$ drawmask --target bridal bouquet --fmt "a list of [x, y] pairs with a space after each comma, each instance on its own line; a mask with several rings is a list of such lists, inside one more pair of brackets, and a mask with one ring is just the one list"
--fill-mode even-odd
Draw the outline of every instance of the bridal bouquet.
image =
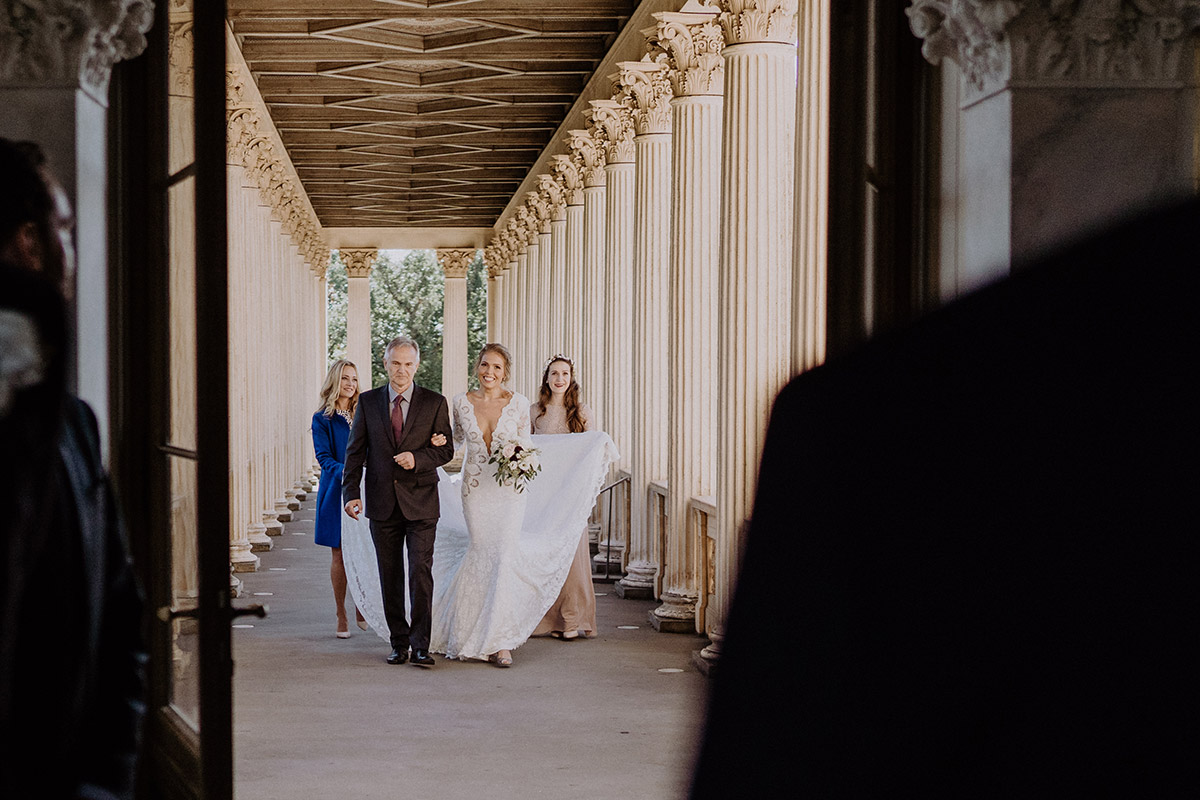
[[539, 449], [525, 446], [518, 442], [497, 438], [493, 441], [489, 463], [496, 464], [496, 481], [500, 486], [511, 485], [519, 492], [523, 492], [525, 487], [540, 472]]

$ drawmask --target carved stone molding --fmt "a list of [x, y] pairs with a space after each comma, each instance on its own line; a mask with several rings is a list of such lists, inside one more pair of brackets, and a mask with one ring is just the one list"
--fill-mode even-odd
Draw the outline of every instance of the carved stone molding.
[[554, 164], [553, 168], [564, 193], [564, 198], [567, 205], [582, 205], [584, 184], [582, 165], [577, 156], [561, 154], [554, 156]]
[[494, 243], [484, 248], [484, 259], [487, 269], [489, 277], [494, 279], [502, 272], [503, 266], [507, 262], [501, 258], [501, 250], [498, 244]]
[[534, 209], [527, 202], [517, 208], [516, 214], [517, 218], [516, 234], [521, 239], [523, 250], [531, 244], [536, 243], [540, 225], [539, 220]]
[[605, 152], [602, 143], [588, 130], [570, 130], [566, 138], [569, 147], [577, 156], [582, 168], [585, 187], [595, 187], [604, 186], [606, 182], [605, 169]]
[[632, 112], [637, 135], [671, 133], [671, 123], [670, 102], [673, 92], [666, 65], [660, 62], [645, 60], [633, 62], [619, 62], [620, 73], [615, 77], [619, 85], [622, 101]]
[[342, 261], [350, 278], [368, 278], [379, 253], [376, 249], [340, 249], [339, 253]]
[[544, 192], [540, 190], [526, 193], [527, 201], [538, 221], [538, 234], [549, 234], [551, 231], [552, 207]]
[[796, 41], [798, 0], [719, 0], [721, 25], [724, 30], [727, 45], [750, 43], [773, 42], [795, 45]]
[[0, 83], [12, 86], [45, 87], [79, 86], [100, 102], [106, 102], [112, 67], [116, 62], [134, 58], [146, 48], [145, 34], [151, 28], [154, 8], [152, 0], [43, 0], [37, 3], [26, 0], [3, 0], [0, 4]]
[[448, 279], [454, 278], [459, 279], [465, 279], [471, 263], [475, 260], [476, 249], [456, 248], [454, 249], [438, 249], [436, 254], [442, 265], [444, 276]]
[[566, 220], [566, 205], [563, 187], [554, 174], [550, 173], [543, 173], [537, 176], [539, 190], [546, 199], [550, 209], [549, 219], [553, 221]]
[[194, 97], [194, 55], [193, 25], [190, 17], [170, 21], [168, 36], [169, 92], [172, 96]]
[[234, 64], [226, 70], [227, 162], [244, 167], [248, 179], [258, 188], [262, 202], [271, 208], [273, 214], [282, 224], [283, 229], [310, 265], [328, 264], [329, 248], [324, 242], [320, 225], [294, 172], [285, 167], [286, 152], [271, 126], [263, 120], [264, 109], [258, 101], [248, 71]]
[[632, 110], [616, 99], [590, 101], [591, 109], [585, 113], [590, 127], [603, 132], [603, 136], [595, 136], [604, 142], [606, 152], [605, 157], [607, 163], [631, 163], [635, 161], [635, 146], [633, 140], [636, 133]]
[[719, 9], [713, 5], [701, 3], [697, 0], [689, 0], [678, 13], [662, 12], [653, 15], [658, 22], [656, 27], [646, 31], [647, 38], [655, 46], [662, 49], [667, 56], [668, 75], [676, 96], [707, 95], [721, 95], [723, 91], [724, 60], [721, 54], [724, 46], [724, 33], [717, 21]]
[[1119, 88], [1158, 84], [1176, 84], [1191, 80], [1190, 38], [1200, 23], [1200, 0], [915, 0], [906, 11], [913, 33], [923, 40], [922, 52], [934, 65], [948, 57], [958, 65], [972, 88], [981, 91], [1008, 81], [1033, 85]]

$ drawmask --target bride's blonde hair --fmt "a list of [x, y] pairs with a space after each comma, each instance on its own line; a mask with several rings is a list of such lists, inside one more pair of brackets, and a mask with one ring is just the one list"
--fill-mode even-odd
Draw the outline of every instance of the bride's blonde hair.
[[[321, 406], [318, 410], [327, 418], [331, 418], [335, 412], [337, 401], [340, 395], [340, 380], [345, 367], [354, 368], [357, 374], [357, 368], [354, 363], [346, 359], [337, 359], [332, 364], [323, 382], [320, 392]], [[352, 416], [355, 411], [359, 397], [359, 392], [357, 387], [354, 394], [349, 400], [349, 411]]]

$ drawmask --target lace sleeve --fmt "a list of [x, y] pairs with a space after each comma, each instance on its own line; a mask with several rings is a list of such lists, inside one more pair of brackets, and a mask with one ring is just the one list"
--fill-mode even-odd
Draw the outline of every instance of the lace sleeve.
[[585, 403], [579, 403], [579, 413], [581, 422], [582, 422], [584, 431], [590, 431], [595, 428], [594, 421], [594, 416], [590, 407]]
[[452, 408], [453, 427], [452, 425], [453, 445], [455, 450], [460, 449], [465, 443], [466, 436], [465, 423], [462, 408], [462, 404], [465, 400], [464, 395], [460, 394], [453, 397]]

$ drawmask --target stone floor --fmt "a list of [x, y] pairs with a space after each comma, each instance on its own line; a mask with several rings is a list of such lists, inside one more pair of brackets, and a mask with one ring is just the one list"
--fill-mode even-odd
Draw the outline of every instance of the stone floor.
[[705, 643], [698, 636], [656, 633], [646, 619], [655, 603], [618, 599], [607, 584], [598, 583], [598, 638], [570, 643], [538, 637], [514, 652], [515, 667], [503, 671], [485, 663], [440, 660], [432, 670], [384, 664], [389, 648], [376, 634], [353, 627], [351, 639], [337, 640], [329, 580], [329, 550], [312, 543], [312, 495], [262, 558], [258, 572], [239, 575], [245, 583], [239, 605], [262, 601], [271, 608], [267, 619], [242, 618], [234, 632], [235, 789], [238, 800], [368, 800], [372, 798], [551, 798], [555, 800], [653, 800], [685, 796], [707, 685], [691, 663], [691, 653]]

